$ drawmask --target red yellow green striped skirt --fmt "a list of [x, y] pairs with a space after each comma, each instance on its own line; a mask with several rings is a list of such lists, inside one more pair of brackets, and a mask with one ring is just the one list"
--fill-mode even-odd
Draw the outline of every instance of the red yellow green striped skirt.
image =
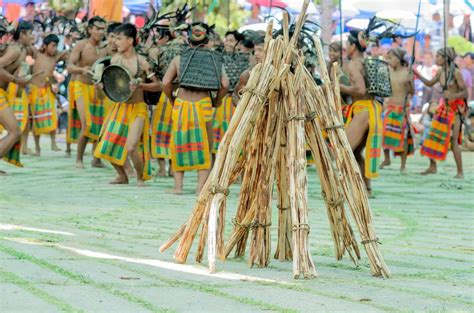
[[22, 132], [25, 130], [28, 123], [29, 113], [29, 102], [28, 95], [25, 89], [20, 87], [13, 83], [9, 83], [7, 89], [7, 95], [8, 101], [18, 122], [20, 128]]
[[235, 111], [235, 106], [233, 105], [232, 96], [227, 94], [222, 100], [221, 105], [217, 108], [215, 110], [213, 118], [213, 146], [212, 153], [217, 153], [219, 145], [223, 138], [226, 132], [229, 127], [230, 122]]
[[383, 125], [381, 115], [382, 107], [376, 100], [359, 100], [352, 104], [348, 116], [347, 125], [349, 125], [354, 115], [356, 115], [365, 112], [369, 112], [369, 130], [366, 143], [365, 152], [365, 177], [369, 179], [378, 177], [379, 162], [381, 154], [383, 129]]
[[341, 107], [343, 120], [343, 124], [346, 125], [350, 110], [351, 105], [342, 104]]
[[[20, 160], [21, 140], [19, 140], [7, 153], [4, 157], [3, 155], [4, 162], [5, 161], [11, 164], [19, 167], [23, 167], [23, 166]], [[8, 96], [6, 91], [0, 88], [0, 114], [11, 114], [11, 118], [14, 118], [13, 110], [9, 109], [11, 106], [8, 101]]]
[[[403, 106], [389, 104], [387, 110], [383, 123], [384, 127], [383, 134], [383, 141], [382, 145], [384, 149], [389, 149], [393, 151], [397, 154], [402, 153], [405, 149], [406, 144], [408, 149], [408, 154], [414, 154], [414, 147], [413, 138], [410, 125], [406, 115], [408, 111], [404, 110]], [[409, 107], [409, 104], [406, 105]]]
[[170, 159], [170, 143], [172, 128], [172, 115], [173, 107], [169, 100], [166, 96], [164, 92], [162, 92], [159, 100], [153, 114], [151, 131], [152, 135], [151, 148], [151, 153], [153, 158], [159, 158]]
[[57, 129], [58, 124], [58, 120], [56, 108], [56, 98], [53, 92], [50, 87], [39, 88], [33, 85], [30, 92], [30, 101], [32, 110], [33, 122], [33, 131], [35, 135], [48, 134]]
[[207, 134], [206, 122], [212, 122], [212, 105], [210, 97], [206, 97], [196, 102], [190, 102], [177, 98], [174, 103], [172, 115], [172, 131], [170, 143], [170, 148], [173, 170], [178, 171], [203, 170], [211, 168], [211, 152], [210, 150], [208, 136], [213, 134]]
[[82, 99], [84, 106], [86, 124], [84, 127], [84, 135], [93, 140], [98, 140], [104, 120], [105, 113], [104, 110], [103, 101], [99, 100], [96, 94], [95, 86], [78, 81], [71, 81], [69, 84], [69, 90], [68, 94], [69, 98], [69, 105], [68, 124], [67, 141], [70, 143], [74, 143], [78, 141], [82, 126], [80, 120], [79, 113], [77, 109], [77, 100]]
[[124, 166], [127, 156], [126, 142], [129, 134], [130, 128], [137, 118], [144, 118], [144, 123], [141, 141], [139, 147], [139, 152], [142, 156], [144, 163], [143, 179], [147, 180], [151, 178], [150, 140], [149, 131], [149, 116], [147, 104], [145, 102], [135, 103], [136, 104], [119, 103], [115, 103], [107, 118], [106, 125], [101, 133], [99, 142], [94, 153], [95, 157], [107, 160], [112, 163], [120, 166]]
[[[444, 99], [440, 99], [440, 104], [435, 115], [434, 116], [428, 134], [421, 147], [420, 151], [422, 155], [435, 160], [441, 161], [445, 160], [450, 146], [451, 133], [456, 114], [465, 112], [466, 104], [463, 99], [457, 99], [449, 101], [447, 106], [445, 103]], [[462, 144], [462, 132], [459, 133], [458, 143]]]

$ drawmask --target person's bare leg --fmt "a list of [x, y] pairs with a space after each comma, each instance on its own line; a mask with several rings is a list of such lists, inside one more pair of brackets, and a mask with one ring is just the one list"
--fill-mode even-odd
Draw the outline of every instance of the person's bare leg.
[[461, 127], [461, 122], [460, 118], [458, 114], [456, 114], [455, 117], [453, 128], [452, 145], [452, 149], [457, 169], [457, 173], [455, 177], [454, 178], [460, 179], [464, 179], [463, 169], [462, 158], [462, 154], [458, 140], [460, 135]]
[[211, 168], [212, 168], [214, 161], [212, 157], [213, 139], [213, 128], [212, 121], [208, 122], [206, 122], [206, 129], [208, 137], [209, 148], [209, 152], [211, 157]]
[[100, 158], [98, 158], [94, 157], [94, 151], [96, 150], [98, 143], [99, 142], [95, 141], [92, 146], [92, 152], [93, 158], [91, 162], [91, 166], [95, 168], [105, 168], [105, 166], [103, 162], [102, 162]]
[[137, 176], [137, 186], [140, 187], [144, 186], [143, 174], [144, 168], [143, 160], [138, 150], [139, 143], [142, 136], [144, 124], [145, 123], [144, 118], [138, 116], [130, 127], [130, 131], [129, 132], [126, 144], [126, 148], [132, 162], [134, 166]]
[[196, 190], [196, 194], [198, 194], [199, 195], [204, 185], [205, 184], [210, 173], [210, 169], [206, 169], [208, 170], [199, 170], [198, 173], [198, 182]]
[[67, 142], [66, 145], [66, 157], [69, 158], [71, 157], [71, 143]]
[[172, 166], [172, 162], [170, 158], [169, 163], [168, 176], [170, 177], [174, 177], [174, 172]]
[[435, 160], [431, 159], [430, 158], [430, 163], [429, 168], [419, 174], [423, 175], [436, 174], [437, 172], [437, 164]]
[[183, 189], [184, 171], [175, 171], [174, 173], [174, 177], [175, 185], [174, 189], [169, 192], [175, 194], [179, 195], [183, 194]]
[[10, 107], [7, 107], [0, 112], [0, 123], [7, 132], [7, 135], [0, 140], [0, 158], [6, 155], [10, 150], [21, 138], [21, 132], [14, 114]]
[[84, 134], [86, 125], [85, 108], [84, 103], [82, 98], [78, 98], [76, 102], [77, 109], [79, 116], [81, 124], [81, 129], [77, 146], [76, 168], [84, 169], [83, 157], [89, 139]]
[[114, 180], [110, 181], [110, 184], [127, 184], [129, 183], [127, 175], [123, 166], [117, 165], [113, 163], [111, 163], [114, 168], [117, 172], [118, 175], [117, 176]]
[[380, 169], [382, 169], [387, 166], [390, 166], [391, 164], [390, 154], [390, 150], [388, 149], [384, 149], [384, 160], [380, 165]]
[[50, 133], [51, 143], [51, 147], [52, 151], [61, 151], [61, 149], [57, 146], [56, 139], [56, 132], [55, 130]]
[[403, 174], [407, 173], [406, 165], [408, 154], [408, 149], [407, 146], [403, 152], [402, 151], [401, 158], [401, 163], [400, 172]]
[[28, 118], [25, 129], [22, 133], [21, 136], [21, 153], [24, 155], [32, 155], [33, 153], [28, 147], [28, 136], [31, 129], [31, 122]]
[[159, 167], [156, 176], [159, 177], [165, 177], [166, 175], [166, 163], [165, 159], [161, 158], [160, 157], [157, 161]]
[[347, 137], [352, 150], [354, 151], [360, 145], [364, 138], [368, 129], [369, 125], [369, 116], [368, 112], [361, 112], [363, 113], [356, 114], [351, 121], [346, 130]]
[[32, 155], [38, 157], [41, 155], [40, 142], [40, 135], [34, 135], [35, 149], [35, 153]]
[[136, 178], [137, 176], [135, 171], [131, 164], [129, 157], [127, 157], [124, 166], [124, 168], [126, 172], [128, 177], [132, 178]]

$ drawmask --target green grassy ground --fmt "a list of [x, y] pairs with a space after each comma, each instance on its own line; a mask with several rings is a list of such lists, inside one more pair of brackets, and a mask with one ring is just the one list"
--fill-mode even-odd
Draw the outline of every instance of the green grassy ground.
[[[315, 170], [309, 169], [309, 196], [311, 229], [310, 248], [320, 277], [309, 281], [293, 281], [291, 273], [292, 263], [275, 261], [266, 269], [248, 268], [245, 260], [230, 259], [224, 263], [218, 263], [219, 270], [287, 282], [288, 284], [240, 281], [192, 274], [124, 260], [89, 257], [67, 249], [75, 248], [135, 259], [172, 261], [173, 247], [161, 255], [157, 249], [187, 218], [194, 204], [195, 173], [186, 174], [185, 196], [168, 195], [165, 191], [173, 186], [172, 179], [156, 178], [140, 190], [134, 186], [113, 186], [106, 184], [113, 176], [112, 168], [76, 170], [72, 159], [65, 158], [62, 152], [52, 152], [46, 149], [50, 139], [45, 139], [43, 157], [24, 157], [25, 169], [13, 168], [2, 162], [0, 168], [10, 175], [0, 178], [0, 312], [74, 312], [221, 311], [229, 312], [284, 311], [472, 311], [474, 300], [473, 260], [474, 166], [473, 154], [464, 153], [466, 179], [462, 181], [450, 179], [456, 172], [451, 154], [446, 162], [439, 165], [439, 175], [427, 177], [417, 175], [428, 163], [418, 155], [408, 161], [409, 173], [404, 176], [398, 173], [399, 160], [381, 172], [381, 177], [373, 183], [376, 198], [371, 200], [376, 229], [386, 261], [394, 276], [390, 279], [371, 278], [365, 251], [360, 266], [356, 267], [346, 258], [340, 262], [335, 260], [325, 211]], [[239, 188], [234, 186], [229, 197], [227, 233], [230, 229]], [[16, 228], [7, 225], [17, 225], [66, 233], [48, 233], [38, 230]], [[194, 248], [188, 263], [199, 268], [194, 262]], [[276, 236], [276, 227], [272, 226], [274, 240]]]

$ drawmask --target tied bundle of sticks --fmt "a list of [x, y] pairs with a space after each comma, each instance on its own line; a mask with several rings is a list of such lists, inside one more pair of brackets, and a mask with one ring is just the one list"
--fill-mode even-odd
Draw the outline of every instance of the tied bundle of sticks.
[[[343, 129], [328, 132], [333, 154], [322, 136], [322, 129], [329, 130], [331, 125], [339, 125], [341, 118], [336, 109], [334, 90], [329, 80], [325, 78], [325, 88], [318, 87], [305, 67], [301, 51], [297, 47], [298, 37], [306, 16], [302, 13], [296, 24], [294, 33], [290, 41], [288, 30], [288, 16], [283, 21], [284, 35], [272, 40], [272, 23], [268, 25], [264, 49], [265, 55], [262, 63], [253, 68], [248, 82], [242, 93], [242, 97], [220, 146], [213, 169], [187, 222], [160, 249], [161, 253], [179, 240], [174, 256], [177, 262], [185, 263], [193, 243], [200, 229], [196, 260], [201, 263], [206, 243], [209, 270], [215, 273], [217, 256], [224, 261], [235, 248], [235, 256], [245, 256], [247, 242], [250, 236], [249, 266], [265, 267], [269, 264], [271, 249], [271, 216], [273, 185], [277, 181], [278, 203], [278, 243], [274, 257], [281, 260], [293, 260], [293, 276], [308, 278], [316, 277], [316, 270], [309, 249], [309, 235], [310, 231], [307, 196], [306, 143], [310, 147], [318, 169], [335, 247], [336, 258], [340, 260], [346, 251], [355, 264], [361, 256], [352, 230], [344, 211], [344, 202], [348, 203], [358, 227], [371, 264], [373, 274], [387, 277], [389, 273], [376, 243], [369, 240], [375, 237], [364, 187], [356, 164]], [[224, 229], [226, 222], [226, 200], [230, 186], [242, 172], [243, 177], [236, 215], [232, 222], [234, 226], [228, 241], [224, 245]], [[320, 70], [325, 69], [322, 52], [318, 50]], [[306, 12], [308, 4], [306, 0], [301, 11]]]

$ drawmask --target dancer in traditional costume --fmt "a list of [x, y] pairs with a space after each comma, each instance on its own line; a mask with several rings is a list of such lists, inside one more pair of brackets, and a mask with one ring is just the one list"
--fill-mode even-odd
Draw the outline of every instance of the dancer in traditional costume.
[[48, 134], [51, 138], [51, 149], [54, 151], [60, 151], [56, 144], [55, 137], [58, 124], [58, 118], [56, 109], [57, 97], [54, 92], [52, 87], [54, 83], [53, 73], [58, 62], [67, 60], [68, 55], [66, 52], [58, 53], [57, 48], [59, 41], [59, 37], [53, 34], [49, 34], [44, 38], [41, 52], [35, 53], [35, 62], [33, 68], [33, 77], [29, 95], [32, 112], [32, 126], [35, 139], [35, 156], [39, 156], [41, 152], [40, 145], [40, 134]]
[[[6, 130], [7, 135], [0, 140], [0, 157], [11, 164], [22, 167], [20, 160], [21, 136], [21, 131], [7, 96], [6, 89], [9, 84], [13, 83], [18, 86], [25, 88], [32, 78], [29, 76], [19, 77], [15, 75], [27, 54], [25, 47], [31, 45], [33, 40], [32, 31], [32, 25], [27, 22], [21, 22], [18, 26], [15, 33], [16, 42], [4, 46], [0, 53], [0, 125]], [[8, 26], [2, 22], [0, 24], [0, 35], [3, 37], [8, 34]]]
[[[152, 136], [151, 149], [152, 157], [158, 160], [158, 169], [157, 176], [162, 177], [166, 177], [166, 160], [171, 160], [170, 147], [170, 143], [172, 128], [172, 112], [173, 106], [164, 92], [162, 92], [153, 113], [152, 124], [151, 128]], [[171, 31], [169, 23], [162, 19], [159, 23], [157, 31], [157, 44], [158, 42], [157, 59], [159, 64], [158, 71], [159, 79], [163, 78], [173, 58], [180, 54], [182, 50], [186, 47], [183, 40], [175, 38], [174, 33]], [[168, 172], [168, 176], [172, 176], [172, 167], [170, 163]]]
[[386, 100], [386, 108], [384, 121], [383, 140], [382, 144], [384, 149], [385, 158], [380, 168], [391, 165], [390, 156], [390, 150], [396, 154], [401, 156], [401, 162], [400, 173], [406, 173], [406, 166], [407, 156], [414, 154], [414, 145], [413, 136], [410, 118], [410, 108], [409, 95], [413, 95], [414, 91], [413, 78], [407, 66], [407, 62], [405, 59], [406, 51], [401, 48], [393, 48], [388, 51], [387, 58], [389, 64], [391, 68], [390, 73], [392, 90], [393, 94]]
[[[151, 170], [149, 138], [149, 115], [147, 106], [144, 100], [143, 90], [156, 91], [161, 90], [161, 84], [154, 75], [149, 64], [144, 57], [137, 54], [135, 48], [137, 41], [137, 28], [131, 24], [125, 24], [116, 28], [116, 36], [115, 41], [118, 53], [111, 59], [111, 64], [117, 64], [127, 69], [134, 78], [130, 85], [132, 93], [127, 102], [115, 103], [107, 119], [106, 127], [102, 131], [99, 143], [93, 156], [110, 161], [118, 175], [110, 184], [128, 184], [128, 178], [124, 165], [128, 155], [132, 161], [137, 175], [137, 186], [144, 186], [144, 181], [151, 178]], [[151, 79], [151, 83], [144, 83], [146, 78]]]
[[[367, 90], [365, 80], [364, 58], [363, 54], [367, 47], [368, 43], [367, 32], [360, 30], [351, 30], [349, 37], [346, 52], [349, 60], [347, 68], [350, 79], [350, 85], [340, 84], [341, 93], [351, 96], [353, 101], [348, 117], [346, 131], [347, 137], [365, 180], [367, 191], [371, 196], [371, 190], [370, 179], [378, 177], [379, 160], [381, 153], [382, 133], [381, 106]], [[365, 148], [365, 159], [361, 154]]]
[[232, 94], [237, 84], [241, 74], [249, 67], [249, 52], [237, 52], [236, 49], [239, 44], [244, 38], [238, 31], [228, 31], [225, 36], [223, 57], [225, 70], [229, 80], [229, 92], [222, 100], [221, 105], [216, 108], [213, 118], [213, 145], [212, 152], [216, 154], [223, 137], [228, 128], [235, 110], [236, 103], [233, 102]]
[[251, 63], [249, 68], [240, 75], [239, 80], [237, 84], [234, 89], [233, 95], [234, 103], [237, 104], [240, 98], [240, 92], [246, 85], [250, 77], [251, 69], [252, 71], [253, 66], [262, 62], [264, 57], [264, 39], [266, 39], [262, 36], [257, 38], [256, 38], [254, 42], [254, 46], [253, 55], [255, 62], [254, 64]]
[[466, 99], [468, 95], [467, 89], [461, 73], [455, 66], [454, 61], [456, 56], [453, 48], [442, 48], [437, 51], [436, 59], [436, 63], [440, 68], [435, 76], [430, 80], [425, 78], [414, 68], [414, 72], [426, 86], [431, 87], [439, 82], [444, 88], [443, 98], [441, 99], [436, 113], [433, 118], [430, 130], [421, 147], [421, 154], [431, 159], [429, 168], [421, 173], [422, 175], [433, 174], [437, 173], [437, 166], [436, 161], [445, 161], [450, 145], [453, 152], [454, 158], [456, 163], [457, 171], [455, 178], [464, 178], [461, 151], [460, 147], [462, 140], [461, 135], [462, 122], [465, 117], [467, 110]]
[[[210, 172], [211, 164], [212, 130], [212, 111], [213, 103], [220, 104], [222, 99], [226, 95], [229, 85], [219, 54], [204, 47], [209, 41], [210, 27], [203, 23], [194, 23], [189, 26], [188, 37], [191, 46], [180, 55], [173, 59], [163, 80], [163, 90], [174, 105], [172, 115], [173, 125], [170, 146], [175, 182], [175, 187], [172, 192], [176, 194], [182, 194], [183, 188], [183, 180], [185, 171], [198, 170], [198, 184], [196, 192], [200, 192]], [[177, 77], [179, 86], [177, 97], [173, 93], [173, 82]], [[216, 99], [212, 99], [211, 90], [218, 91]]]
[[[72, 75], [71, 81], [69, 83], [69, 103], [68, 130], [67, 141], [73, 143], [78, 142], [76, 164], [76, 168], [84, 168], [83, 157], [88, 140], [97, 141], [99, 136], [104, 119], [104, 110], [103, 101], [98, 94], [91, 78], [90, 68], [97, 60], [106, 56], [107, 50], [101, 45], [106, 25], [105, 20], [99, 17], [94, 17], [89, 20], [87, 30], [90, 38], [78, 42], [71, 52], [68, 70]], [[92, 167], [104, 167], [99, 159], [92, 159]]]

